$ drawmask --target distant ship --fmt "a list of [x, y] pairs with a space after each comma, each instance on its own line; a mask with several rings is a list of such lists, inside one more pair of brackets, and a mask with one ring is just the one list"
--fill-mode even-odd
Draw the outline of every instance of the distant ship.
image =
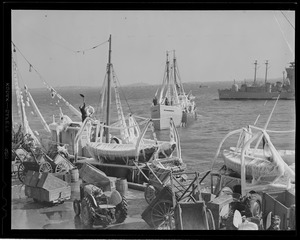
[[274, 83], [267, 82], [268, 61], [266, 61], [266, 65], [265, 82], [264, 84], [258, 84], [256, 81], [256, 74], [257, 60], [254, 64], [255, 66], [255, 70], [254, 81], [251, 86], [245, 83], [239, 87], [235, 82], [230, 89], [224, 89], [222, 90], [218, 89], [219, 97], [220, 100], [267, 100], [276, 99], [280, 93], [280, 99], [292, 100], [295, 99], [295, 62], [290, 62], [290, 66], [286, 70], [287, 75], [285, 79], [284, 74], [286, 72], [283, 72], [283, 77], [282, 81], [278, 81]]

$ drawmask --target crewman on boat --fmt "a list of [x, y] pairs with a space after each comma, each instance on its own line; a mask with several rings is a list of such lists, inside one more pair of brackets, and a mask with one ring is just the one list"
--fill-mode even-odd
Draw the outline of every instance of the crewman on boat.
[[82, 122], [84, 122], [85, 118], [86, 120], [87, 115], [85, 103], [84, 101], [82, 106], [79, 106], [80, 112], [81, 110], [82, 118]]
[[165, 99], [165, 105], [169, 105], [169, 102], [167, 96]]
[[186, 127], [187, 123], [187, 110], [186, 109], [182, 111], [182, 118], [181, 125], [182, 127]]
[[156, 95], [153, 99], [153, 105], [156, 106], [157, 104], [157, 99]]

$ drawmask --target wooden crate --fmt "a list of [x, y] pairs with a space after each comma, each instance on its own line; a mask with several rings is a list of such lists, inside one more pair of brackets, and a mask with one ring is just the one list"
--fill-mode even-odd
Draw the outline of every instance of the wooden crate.
[[87, 163], [84, 163], [80, 169], [79, 171], [79, 175], [80, 177], [84, 182], [93, 184], [99, 187], [104, 186], [106, 186], [110, 184], [110, 180], [105, 173], [98, 169], [92, 165]]
[[215, 223], [215, 228], [218, 229], [220, 228], [220, 224], [219, 220], [220, 216], [219, 214], [223, 206], [224, 206], [232, 202], [233, 200], [233, 199], [232, 195], [225, 195], [227, 194], [220, 196], [211, 200], [211, 201], [206, 203], [208, 209], [210, 209], [213, 215]]
[[269, 193], [263, 193], [263, 210], [265, 214], [272, 212], [272, 214], [277, 215], [279, 216], [281, 221], [280, 224], [280, 229], [283, 230], [287, 230], [288, 228], [293, 229], [295, 229], [295, 214], [294, 210], [292, 206], [295, 205], [295, 195], [285, 190], [285, 191]]
[[42, 188], [44, 188], [46, 190], [52, 190], [68, 186], [68, 183], [62, 180], [57, 177], [54, 176], [50, 173], [42, 173], [42, 175], [39, 181], [38, 182], [37, 187]]
[[25, 191], [24, 189], [25, 193], [25, 196], [30, 197], [32, 196], [31, 190], [32, 192], [32, 187], [28, 186], [29, 185], [25, 185]]
[[71, 174], [68, 172], [64, 173], [52, 173], [52, 175], [68, 183], [71, 183]]
[[32, 170], [28, 170], [25, 176], [24, 183], [25, 185], [30, 186], [30, 182], [32, 177], [33, 177], [34, 173], [34, 171]]
[[26, 185], [25, 186], [25, 196], [27, 196], [27, 197], [35, 199], [40, 200], [40, 188], [30, 186]]
[[34, 187], [36, 187], [42, 175], [42, 173], [36, 172], [34, 172], [32, 176], [30, 181], [29, 186]]
[[40, 195], [39, 200], [45, 202], [52, 202], [54, 203], [59, 201], [60, 200], [67, 200], [71, 198], [71, 186], [67, 186], [63, 187], [54, 189], [48, 190], [41, 188], [37, 188], [40, 190], [38, 190]]

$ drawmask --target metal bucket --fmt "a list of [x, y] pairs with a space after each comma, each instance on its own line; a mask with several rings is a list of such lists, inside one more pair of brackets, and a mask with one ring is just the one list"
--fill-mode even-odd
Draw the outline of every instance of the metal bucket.
[[128, 188], [128, 184], [126, 179], [124, 179], [118, 178], [116, 181], [116, 189], [122, 196], [126, 196], [127, 194]]
[[71, 182], [77, 182], [79, 179], [79, 172], [77, 168], [74, 168], [70, 170], [71, 176]]

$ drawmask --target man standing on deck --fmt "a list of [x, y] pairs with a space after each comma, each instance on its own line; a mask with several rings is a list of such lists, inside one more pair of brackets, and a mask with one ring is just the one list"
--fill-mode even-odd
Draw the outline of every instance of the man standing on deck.
[[83, 105], [81, 106], [79, 106], [80, 112], [81, 110], [82, 118], [82, 122], [84, 122], [85, 118], [86, 120], [87, 115], [84, 99], [84, 95], [80, 94], [80, 95], [83, 99]]

